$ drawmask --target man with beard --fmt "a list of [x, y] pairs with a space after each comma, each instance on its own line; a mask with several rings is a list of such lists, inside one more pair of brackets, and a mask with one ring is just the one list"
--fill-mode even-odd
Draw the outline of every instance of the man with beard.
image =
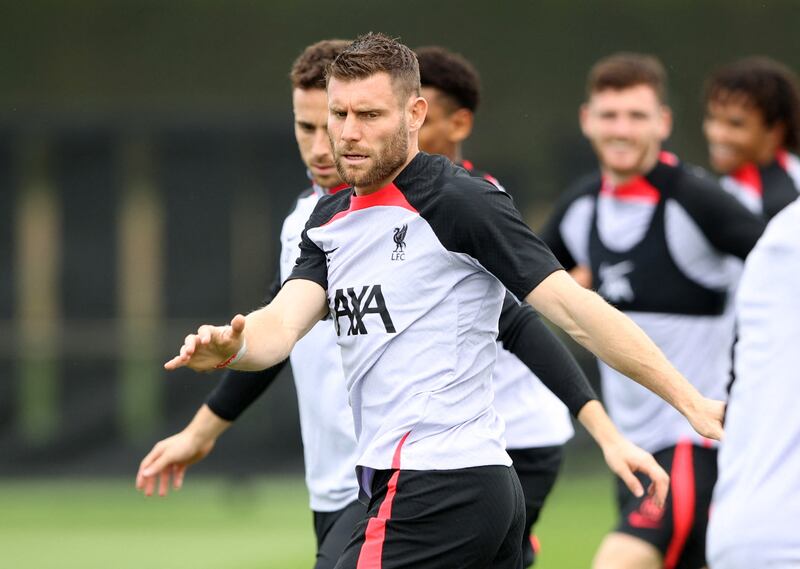
[[[764, 223], [722, 190], [705, 174], [680, 163], [676, 156], [660, 150], [671, 129], [671, 115], [666, 103], [666, 74], [660, 62], [651, 56], [623, 53], [602, 59], [591, 69], [587, 83], [587, 101], [580, 109], [581, 130], [592, 144], [600, 164], [600, 172], [584, 179], [563, 197], [542, 236], [567, 270], [578, 264], [592, 268], [592, 281], [601, 295], [640, 325], [675, 365], [707, 397], [724, 399], [729, 372], [729, 360], [734, 324], [726, 312], [727, 294], [737, 275], [732, 258], [744, 259], [762, 232]], [[617, 493], [621, 520], [613, 533], [607, 535], [594, 560], [595, 568], [699, 568], [705, 565], [705, 532], [711, 495], [716, 475], [716, 450], [713, 442], [693, 432], [678, 413], [648, 391], [625, 380], [615, 369], [600, 363], [603, 392], [610, 415], [625, 436], [652, 454], [671, 474], [671, 493], [666, 508], [659, 508], [647, 497], [639, 498]]]
[[[362, 517], [365, 507], [356, 500], [359, 486], [354, 473], [356, 440], [334, 328], [330, 322], [320, 322], [293, 347], [290, 357], [298, 396], [307, 483], [317, 542], [316, 569], [333, 567], [349, 539], [356, 521]], [[627, 481], [634, 493], [644, 492], [632, 471], [641, 470], [662, 481], [650, 490], [659, 501], [665, 498], [667, 476], [646, 453], [624, 441], [606, 415], [573, 358], [527, 305], [521, 306], [508, 294], [500, 318], [500, 339], [507, 348], [520, 355], [514, 377], [519, 383], [518, 390], [524, 393], [533, 380], [525, 365], [537, 371], [553, 390], [563, 398], [599, 444], [611, 469]], [[349, 42], [341, 40], [327, 40], [309, 46], [293, 64], [291, 72], [295, 135], [303, 162], [314, 185], [300, 195], [291, 214], [285, 219], [281, 234], [281, 259], [278, 278], [268, 299], [274, 298], [282, 280], [288, 277], [293, 268], [303, 227], [319, 198], [343, 189], [334, 161], [326, 127], [328, 111], [325, 89], [325, 69]], [[220, 435], [268, 388], [285, 362], [260, 372], [229, 371], [183, 431], [157, 443], [140, 465], [136, 485], [148, 496], [156, 492], [166, 496], [170, 480], [180, 488], [187, 467], [208, 455]], [[536, 414], [542, 403], [527, 397], [515, 412]], [[527, 423], [531, 437], [547, 425]], [[536, 421], [547, 424], [553, 417], [539, 413]], [[530, 469], [521, 457], [515, 467]], [[568, 421], [561, 431], [572, 428]], [[156, 474], [143, 475], [149, 468]]]
[[420, 93], [417, 59], [407, 47], [378, 33], [359, 37], [335, 59], [328, 72], [328, 128], [340, 177], [354, 188], [320, 199], [303, 232], [300, 257], [289, 278], [271, 304], [244, 317], [237, 314], [228, 326], [205, 325], [186, 337], [179, 354], [164, 365], [167, 370], [187, 366], [198, 371], [230, 366], [245, 370], [263, 369], [281, 361], [316, 322], [330, 313], [338, 337], [358, 441], [357, 469], [361, 493], [369, 499], [367, 516], [361, 520], [337, 567], [519, 567], [524, 512], [521, 491], [503, 443], [501, 423], [491, 404], [491, 379], [498, 319], [506, 289], [524, 299], [591, 349], [674, 404], [704, 436], [720, 437], [722, 404], [702, 397], [670, 364], [638, 328], [594, 294], [576, 285], [522, 221], [505, 193], [455, 167], [447, 159], [418, 152], [417, 136], [428, 106]]
[[768, 220], [796, 198], [800, 192], [800, 161], [796, 154], [800, 145], [800, 92], [796, 75], [784, 65], [765, 57], [750, 57], [727, 65], [714, 72], [706, 83], [704, 133], [708, 142], [710, 164], [715, 171], [723, 175], [721, 185], [752, 211]]

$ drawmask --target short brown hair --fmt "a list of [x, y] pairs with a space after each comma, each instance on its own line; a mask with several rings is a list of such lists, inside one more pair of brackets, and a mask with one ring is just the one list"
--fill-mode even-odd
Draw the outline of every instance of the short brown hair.
[[460, 54], [452, 52], [440, 46], [428, 46], [415, 49], [419, 64], [421, 85], [425, 87], [432, 87], [439, 90], [446, 96], [452, 99], [457, 108], [466, 108], [472, 112], [476, 111], [480, 101], [480, 77], [474, 66]]
[[667, 97], [667, 75], [663, 64], [653, 55], [628, 52], [621, 52], [606, 57], [598, 61], [591, 69], [588, 77], [586, 89], [588, 98], [595, 93], [609, 89], [616, 90], [621, 90], [641, 85], [646, 85], [652, 87], [661, 103], [666, 103]]
[[783, 144], [785, 148], [796, 151], [800, 145], [800, 89], [797, 76], [787, 67], [773, 59], [758, 56], [742, 59], [719, 68], [707, 79], [705, 91], [705, 105], [712, 101], [723, 103], [734, 101], [753, 106], [760, 111], [767, 126], [771, 127], [780, 122], [786, 126]]
[[305, 90], [326, 88], [326, 70], [330, 63], [350, 44], [350, 40], [331, 39], [320, 41], [309, 46], [298, 56], [291, 67], [290, 76], [292, 87]]
[[367, 78], [377, 73], [384, 72], [390, 76], [393, 84], [399, 90], [398, 97], [402, 100], [414, 94], [418, 95], [420, 90], [419, 65], [415, 54], [410, 48], [383, 34], [370, 32], [357, 38], [333, 60], [327, 71], [327, 79], [334, 78], [348, 81]]

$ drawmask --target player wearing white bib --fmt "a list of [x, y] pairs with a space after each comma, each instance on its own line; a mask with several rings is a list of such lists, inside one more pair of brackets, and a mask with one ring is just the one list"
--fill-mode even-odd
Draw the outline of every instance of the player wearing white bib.
[[725, 420], [726, 436], [719, 448], [719, 478], [714, 491], [711, 517], [708, 530], [709, 563], [712, 569], [746, 569], [757, 568], [786, 569], [800, 567], [800, 430], [797, 389], [800, 378], [800, 352], [797, 348], [800, 330], [800, 203], [795, 201], [772, 219], [766, 231], [746, 261], [736, 300], [738, 338], [734, 355], [734, 377]]
[[[737, 263], [749, 253], [763, 230], [763, 222], [726, 193], [707, 174], [681, 163], [676, 156], [660, 150], [671, 129], [671, 114], [665, 102], [666, 73], [657, 59], [639, 54], [616, 54], [599, 61], [590, 71], [586, 102], [581, 109], [581, 127], [600, 161], [600, 172], [584, 179], [564, 195], [542, 236], [567, 270], [579, 264], [591, 269], [591, 280], [598, 293], [640, 325], [678, 369], [707, 397], [724, 399], [729, 376], [734, 321], [726, 310], [727, 292], [738, 276]], [[593, 563], [596, 568], [674, 568], [697, 569], [705, 565], [705, 531], [711, 494], [716, 476], [716, 454], [713, 443], [696, 435], [673, 409], [608, 366], [600, 364], [603, 393], [610, 415], [625, 436], [651, 453], [671, 475], [671, 493], [665, 509], [656, 508], [649, 498], [635, 498], [621, 492], [618, 496], [620, 522], [602, 543]]]
[[[237, 315], [227, 327], [205, 325], [186, 338], [180, 354], [165, 364], [167, 370], [185, 366], [202, 371], [223, 365], [251, 371], [278, 364], [317, 321], [330, 314], [337, 332], [358, 441], [360, 488], [370, 498], [367, 516], [359, 524], [337, 567], [519, 567], [524, 514], [521, 491], [502, 440], [502, 424], [492, 407], [491, 371], [495, 360], [497, 325], [505, 288], [529, 303], [588, 347], [666, 398], [705, 436], [720, 437], [722, 404], [703, 398], [667, 361], [639, 329], [592, 293], [577, 286], [560, 268], [544, 245], [522, 223], [507, 194], [453, 166], [446, 158], [426, 155], [417, 150], [417, 135], [428, 105], [419, 94], [419, 75], [415, 56], [407, 47], [377, 33], [360, 37], [335, 59], [328, 76], [329, 131], [340, 176], [354, 188], [321, 198], [306, 227], [296, 268], [271, 304], [246, 316]], [[158, 474], [145, 467], [144, 479]]]

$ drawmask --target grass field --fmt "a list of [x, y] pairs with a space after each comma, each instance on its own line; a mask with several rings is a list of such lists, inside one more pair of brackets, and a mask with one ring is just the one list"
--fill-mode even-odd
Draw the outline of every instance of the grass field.
[[[190, 478], [182, 491], [164, 499], [145, 499], [133, 490], [132, 480], [65, 482], [35, 482], [7, 481], [0, 484], [0, 566], [14, 569], [254, 569], [258, 568], [309, 569], [312, 564], [314, 541], [305, 490], [301, 479], [272, 478], [248, 482], [234, 483]], [[561, 478], [545, 510], [537, 532], [544, 548], [537, 569], [575, 569], [586, 568], [598, 543], [613, 521], [610, 475], [567, 475]]]

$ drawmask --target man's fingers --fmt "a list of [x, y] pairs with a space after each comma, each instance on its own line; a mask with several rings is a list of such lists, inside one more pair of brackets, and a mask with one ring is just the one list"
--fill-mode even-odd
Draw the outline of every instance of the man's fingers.
[[633, 495], [638, 498], [644, 496], [644, 488], [639, 480], [630, 469], [626, 469], [618, 473], [618, 474]]
[[186, 336], [183, 347], [181, 349], [181, 353], [184, 354], [190, 355], [194, 354], [196, 347], [198, 336], [194, 334], [191, 334]]
[[165, 363], [163, 367], [168, 370], [173, 370], [177, 369], [186, 365], [186, 361], [184, 360], [182, 356], [176, 356], [170, 360]]
[[183, 484], [184, 479], [186, 471], [186, 465], [175, 465], [173, 473], [173, 489], [180, 490]]
[[218, 327], [209, 325], [203, 325], [198, 328], [197, 334], [199, 341], [202, 345], [208, 345], [211, 341], [215, 334], [219, 334]]
[[145, 496], [152, 496], [155, 486], [156, 481], [155, 477], [151, 476], [149, 477], [145, 477], [144, 488], [144, 492]]
[[172, 457], [166, 455], [166, 453], [162, 452], [148, 465], [142, 470], [143, 475], [147, 477], [153, 477], [166, 470], [170, 467], [173, 462]]
[[638, 470], [650, 478], [651, 482], [651, 487], [648, 491], [652, 494], [655, 504], [659, 507], [663, 507], [666, 501], [669, 490], [670, 481], [669, 476], [657, 462], [651, 456], [647, 461], [640, 466]]
[[243, 332], [245, 327], [246, 319], [243, 315], [238, 314], [233, 317], [230, 324], [231, 330], [231, 338], [238, 338]]
[[139, 473], [142, 473], [149, 467], [163, 454], [165, 445], [164, 446], [164, 441], [159, 441], [151, 450], [141, 461], [139, 467]]
[[160, 497], [166, 497], [168, 490], [171, 471], [171, 467], [167, 467], [159, 473], [159, 488], [158, 492]]

